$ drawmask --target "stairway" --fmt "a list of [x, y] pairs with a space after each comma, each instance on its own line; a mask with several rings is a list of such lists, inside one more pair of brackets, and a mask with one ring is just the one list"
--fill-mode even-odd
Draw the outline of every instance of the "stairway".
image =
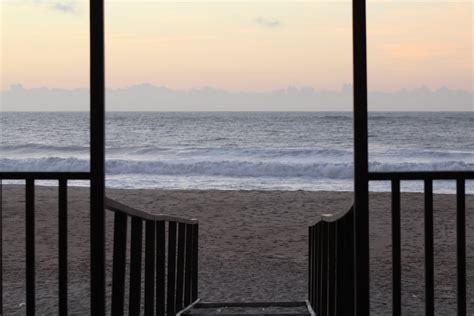
[[192, 315], [197, 316], [213, 316], [217, 315], [234, 316], [313, 316], [315, 315], [311, 307], [307, 301], [295, 302], [245, 302], [233, 303], [229, 302], [221, 303], [213, 303], [197, 301], [187, 309], [179, 313], [178, 316]]

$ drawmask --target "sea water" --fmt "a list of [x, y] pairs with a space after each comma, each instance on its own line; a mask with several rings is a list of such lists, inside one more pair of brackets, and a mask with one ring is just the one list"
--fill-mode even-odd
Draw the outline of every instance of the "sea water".
[[[107, 112], [106, 127], [106, 153], [107, 187], [119, 188], [214, 189], [237, 190], [318, 190], [345, 191], [353, 189], [353, 130], [352, 113], [346, 112]], [[369, 151], [371, 171], [455, 170], [474, 170], [474, 112], [375, 112], [369, 114]], [[89, 113], [51, 112], [22, 113], [2, 112], [1, 116], [0, 143], [0, 171], [89, 171]], [[455, 184], [450, 181], [436, 181], [434, 187], [436, 192], [454, 192]], [[406, 191], [422, 191], [422, 182], [402, 182], [402, 189]], [[375, 182], [369, 187], [375, 191], [388, 191], [389, 183]], [[467, 181], [468, 192], [474, 192], [474, 181]], [[76, 182], [77, 185], [88, 185], [83, 182]]]

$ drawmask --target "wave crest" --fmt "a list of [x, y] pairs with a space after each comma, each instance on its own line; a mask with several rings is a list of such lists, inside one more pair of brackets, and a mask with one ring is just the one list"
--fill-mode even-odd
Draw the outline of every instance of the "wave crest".
[[[172, 176], [210, 176], [243, 177], [305, 178], [322, 179], [350, 179], [353, 175], [353, 162], [328, 163], [262, 162], [225, 160], [215, 161], [166, 161], [107, 159], [106, 164], [107, 173], [112, 175], [129, 174], [163, 175]], [[12, 159], [0, 159], [0, 171], [89, 171], [89, 161], [85, 159], [52, 157], [44, 158]], [[415, 163], [411, 162], [393, 163], [371, 162], [370, 171], [402, 171], [457, 170], [474, 170], [474, 164], [457, 161], [445, 161], [447, 162], [423, 163]]]

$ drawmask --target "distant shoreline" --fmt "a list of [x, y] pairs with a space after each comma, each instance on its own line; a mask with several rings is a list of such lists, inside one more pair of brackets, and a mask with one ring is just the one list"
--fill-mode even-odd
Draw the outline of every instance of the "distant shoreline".
[[[295, 192], [318, 193], [336, 193], [353, 194], [353, 191], [323, 190], [283, 190], [279, 190], [271, 189], [267, 190], [247, 189], [199, 189], [191, 188], [187, 189], [157, 188], [122, 188], [106, 187], [106, 190], [111, 191], [119, 190], [132, 191], [148, 191], [181, 192], [232, 192], [255, 193], [290, 193]], [[13, 187], [24, 187], [24, 184], [19, 184], [3, 183], [2, 188]], [[43, 184], [36, 182], [35, 185], [39, 187], [52, 188], [58, 187], [58, 185]], [[91, 188], [87, 185], [82, 186], [69, 184], [67, 188], [76, 189]], [[434, 195], [445, 195], [452, 196], [457, 194], [454, 192], [434, 192]], [[387, 194], [392, 192], [388, 190], [386, 191], [369, 191], [370, 194]], [[422, 194], [424, 191], [403, 191], [402, 189], [401, 193], [408, 194]], [[474, 192], [466, 192], [466, 196], [474, 196]], [[55, 181], [53, 180], [44, 180], [47, 181]], [[88, 181], [86, 180], [77, 180], [80, 181]]]

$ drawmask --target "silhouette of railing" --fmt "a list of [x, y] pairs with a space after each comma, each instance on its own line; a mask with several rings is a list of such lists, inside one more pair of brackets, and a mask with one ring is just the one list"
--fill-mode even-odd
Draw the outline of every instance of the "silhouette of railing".
[[[474, 180], [474, 171], [441, 171], [437, 172], [369, 172], [369, 181], [391, 181], [392, 256], [392, 313], [397, 316], [401, 315], [401, 264], [400, 181], [424, 181], [424, 208], [425, 294], [425, 315], [434, 315], [434, 284], [433, 219], [433, 180], [450, 180], [456, 182], [456, 236], [457, 310], [458, 315], [466, 315], [466, 231], [465, 227], [466, 191], [465, 186], [466, 180]], [[322, 216], [317, 223], [309, 228], [309, 301], [317, 313], [323, 315], [354, 315], [354, 242], [354, 227], [353, 208], [347, 212], [339, 214]]]
[[[26, 315], [35, 315], [36, 295], [35, 246], [35, 181], [40, 180], [50, 180], [57, 181], [58, 185], [58, 282], [58, 313], [66, 316], [68, 308], [68, 268], [67, 264], [68, 260], [68, 222], [67, 218], [68, 206], [68, 181], [73, 180], [90, 180], [90, 173], [80, 172], [0, 172], [0, 183], [4, 180], [20, 180], [25, 181], [25, 251], [26, 273], [25, 277], [26, 283]], [[0, 274], [0, 314], [3, 314], [3, 302], [1, 299], [3, 296], [3, 276]], [[3, 249], [0, 249], [0, 271], [3, 270]], [[4, 202], [0, 198], [0, 205]]]
[[[128, 307], [129, 313], [135, 315], [143, 308], [146, 315], [165, 315], [170, 316], [197, 300], [198, 290], [198, 220], [162, 215], [156, 215], [140, 211], [115, 201], [106, 198], [106, 208], [114, 212], [114, 242], [112, 288], [112, 315], [120, 315], [124, 313], [125, 307], [124, 300], [127, 239], [127, 220], [131, 218], [130, 266], [129, 303]], [[68, 315], [68, 180], [90, 180], [90, 173], [83, 172], [0, 172], [0, 186], [3, 180], [20, 180], [25, 182], [25, 247], [26, 315], [35, 315], [36, 307], [35, 204], [35, 182], [41, 180], [57, 181], [58, 187], [58, 315]], [[141, 304], [142, 256], [143, 251], [145, 259], [144, 304]], [[3, 314], [3, 276], [0, 272], [0, 314]], [[0, 270], [3, 271], [3, 250], [0, 242]], [[143, 237], [143, 226], [145, 226], [145, 246], [142, 250]], [[0, 192], [0, 218], [1, 219], [2, 196]], [[0, 219], [0, 235], [2, 231], [2, 224]]]
[[400, 220], [400, 181], [407, 181], [420, 180], [424, 182], [424, 235], [425, 263], [424, 267], [425, 273], [425, 315], [434, 315], [434, 301], [435, 303], [434, 287], [433, 218], [433, 181], [438, 180], [456, 180], [456, 251], [457, 295], [457, 309], [458, 315], [466, 315], [466, 245], [465, 222], [465, 181], [474, 179], [474, 171], [444, 172], [440, 171], [438, 172], [373, 172], [369, 173], [369, 180], [376, 181], [390, 181], [392, 198], [391, 204], [392, 212], [392, 259], [393, 315], [401, 315], [401, 252], [400, 233], [401, 229]]
[[351, 207], [348, 211], [333, 215], [322, 215], [314, 225], [309, 227], [309, 270], [308, 299], [312, 307], [317, 315], [349, 315], [353, 314], [354, 297], [354, 272], [352, 263], [354, 259], [353, 226], [354, 226], [353, 208]]
[[[130, 315], [140, 315], [142, 311], [141, 297], [142, 269], [142, 255], [144, 251], [144, 302], [143, 307], [145, 315], [174, 316], [181, 310], [192, 304], [198, 297], [198, 221], [194, 219], [187, 219], [171, 216], [150, 214], [130, 207], [113, 200], [106, 198], [106, 208], [115, 212], [114, 231], [112, 293], [112, 315], [123, 315], [125, 310], [125, 280], [127, 240], [127, 220], [131, 218], [129, 298], [128, 311]], [[145, 243], [143, 252], [143, 226], [145, 226]]]

